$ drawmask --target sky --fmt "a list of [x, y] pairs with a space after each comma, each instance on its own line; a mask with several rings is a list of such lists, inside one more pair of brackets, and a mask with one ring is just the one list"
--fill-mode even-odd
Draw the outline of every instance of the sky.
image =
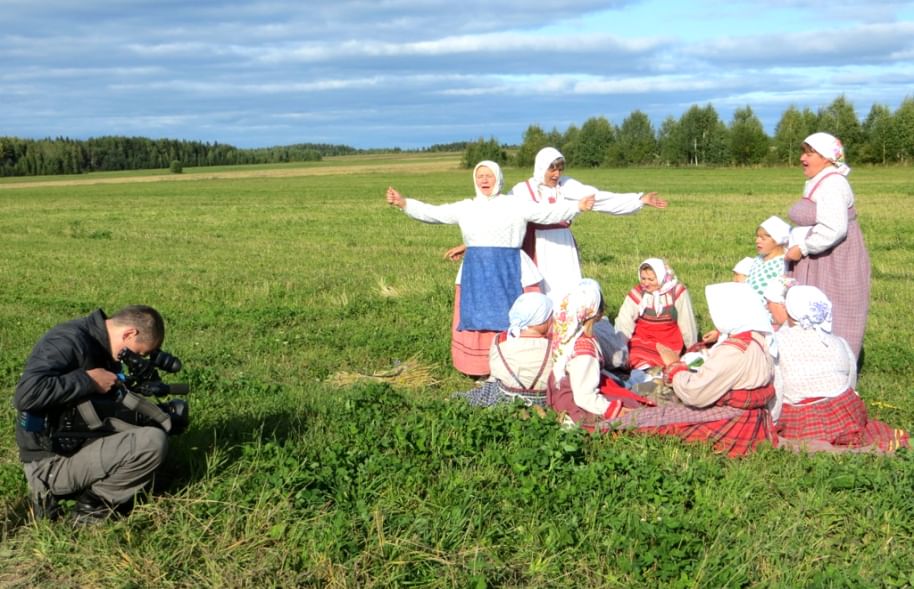
[[359, 148], [416, 148], [481, 138], [517, 145], [530, 125], [561, 131], [600, 115], [619, 126], [635, 109], [647, 114], [657, 128], [668, 117], [679, 118], [691, 105], [712, 105], [726, 124], [736, 109], [750, 105], [770, 135], [784, 111], [791, 105], [816, 111], [843, 95], [854, 105], [861, 122], [875, 102], [895, 110], [906, 97], [914, 97], [914, 2], [829, 0], [708, 1], [640, 0], [255, 0], [0, 0], [0, 136], [90, 138], [109, 134], [226, 143], [245, 148], [304, 143], [344, 144]]

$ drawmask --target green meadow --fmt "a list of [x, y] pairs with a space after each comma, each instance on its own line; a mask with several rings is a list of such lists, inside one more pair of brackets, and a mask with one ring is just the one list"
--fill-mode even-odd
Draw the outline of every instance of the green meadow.
[[[280, 166], [189, 170], [177, 175], [114, 174], [0, 181], [0, 387], [4, 396], [0, 434], [0, 587], [467, 587], [912, 587], [914, 577], [914, 454], [902, 450], [895, 457], [799, 455], [769, 448], [735, 461], [675, 440], [624, 435], [592, 436], [515, 406], [475, 411], [448, 397], [474, 384], [450, 367], [449, 335], [456, 264], [442, 259], [443, 251], [461, 241], [457, 227], [418, 224], [383, 202], [387, 185], [436, 204], [472, 195], [471, 172], [458, 168], [460, 153], [329, 158], [322, 162]], [[164, 349], [182, 358], [184, 371], [165, 380], [190, 384], [191, 429], [171, 441], [169, 460], [152, 495], [126, 518], [83, 530], [63, 522], [31, 522], [13, 432], [12, 394], [30, 348], [49, 327], [101, 307], [111, 312], [129, 303], [152, 304], [164, 314], [168, 328]], [[608, 314], [614, 316], [645, 257], [665, 256], [691, 291], [701, 329], [711, 328], [702, 289], [706, 284], [730, 279], [731, 266], [754, 251], [754, 229], [764, 218], [786, 212], [803, 191], [802, 171], [795, 169], [571, 169], [571, 176], [614, 191], [657, 190], [671, 202], [667, 211], [648, 209], [628, 218], [585, 213], [574, 222], [585, 274], [602, 283]], [[914, 361], [914, 189], [910, 168], [860, 168], [850, 175], [873, 265], [872, 297], [859, 390], [874, 417], [914, 431], [911, 372]], [[506, 169], [508, 188], [530, 171]]]

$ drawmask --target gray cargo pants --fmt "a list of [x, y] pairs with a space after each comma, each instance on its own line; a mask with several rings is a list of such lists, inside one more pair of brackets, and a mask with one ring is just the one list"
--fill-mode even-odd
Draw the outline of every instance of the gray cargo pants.
[[164, 431], [156, 427], [137, 427], [91, 441], [70, 457], [55, 456], [24, 464], [25, 475], [31, 492], [40, 495], [50, 493], [56, 496], [63, 496], [89, 489], [97, 496], [115, 506], [129, 501], [151, 481], [154, 473], [164, 460], [167, 450], [167, 437]]

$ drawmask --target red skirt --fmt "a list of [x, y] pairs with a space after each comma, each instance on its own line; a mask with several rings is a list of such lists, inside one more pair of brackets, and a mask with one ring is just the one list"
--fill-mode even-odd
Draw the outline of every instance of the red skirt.
[[901, 446], [908, 446], [908, 436], [906, 432], [893, 428], [882, 422], [869, 419], [866, 407], [863, 401], [851, 388], [837, 397], [804, 404], [784, 404], [776, 429], [779, 436], [787, 439], [810, 440], [820, 440], [836, 446], [852, 447], [875, 446], [884, 451], [892, 451]]
[[777, 447], [777, 438], [771, 416], [765, 405], [774, 395], [773, 386], [769, 385], [755, 389], [730, 391], [720, 398], [714, 405], [737, 408], [742, 410], [741, 414], [735, 417], [704, 422], [675, 424], [638, 429], [639, 432], [675, 436], [687, 442], [710, 441], [715, 451], [733, 457], [746, 455], [767, 440]]
[[629, 343], [629, 365], [634, 368], [645, 366], [663, 366], [664, 364], [656, 348], [657, 343], [662, 344], [677, 352], [681, 352], [684, 346], [683, 338], [677, 323], [670, 318], [658, 321], [640, 317], [635, 324], [635, 328]]

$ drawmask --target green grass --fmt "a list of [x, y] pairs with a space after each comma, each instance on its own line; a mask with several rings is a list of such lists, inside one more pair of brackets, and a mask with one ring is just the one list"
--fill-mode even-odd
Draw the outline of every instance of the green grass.
[[[9, 399], [32, 344], [51, 326], [101, 306], [110, 311], [137, 301], [159, 307], [169, 324], [165, 348], [185, 361], [179, 380], [191, 384], [192, 428], [173, 442], [158, 494], [124, 520], [82, 531], [65, 524], [30, 523], [25, 516], [25, 487], [10, 425], [0, 435], [0, 509], [3, 515], [0, 586], [256, 587], [271, 586], [817, 586], [912, 586], [914, 456], [800, 456], [769, 449], [736, 461], [672, 440], [630, 436], [591, 437], [509, 407], [478, 412], [446, 399], [473, 384], [449, 367], [449, 332], [455, 264], [440, 259], [444, 249], [461, 241], [457, 228], [417, 224], [383, 203], [386, 185], [436, 203], [471, 195], [470, 171], [456, 169], [458, 155], [423, 154], [329, 160], [306, 166], [327, 168], [325, 174], [0, 189], [0, 385]], [[657, 190], [672, 201], [668, 211], [646, 210], [632, 217], [583, 216], [574, 224], [586, 274], [600, 281], [612, 315], [635, 280], [637, 264], [646, 257], [666, 256], [693, 295], [700, 325], [710, 327], [702, 286], [729, 278], [732, 264], [753, 252], [754, 228], [770, 214], [784, 215], [803, 187], [799, 169], [697, 170], [571, 170], [576, 178], [618, 191]], [[873, 265], [872, 299], [860, 391], [875, 417], [914, 430], [909, 373], [914, 361], [910, 325], [914, 324], [914, 193], [908, 168], [860, 169], [851, 176]], [[416, 356], [440, 384], [413, 389], [375, 382], [336, 388], [326, 381], [341, 372], [377, 373]], [[442, 170], [414, 168], [416, 162], [438, 161]], [[526, 172], [507, 169], [509, 187]], [[12, 424], [13, 410], [4, 402], [5, 423]]]

